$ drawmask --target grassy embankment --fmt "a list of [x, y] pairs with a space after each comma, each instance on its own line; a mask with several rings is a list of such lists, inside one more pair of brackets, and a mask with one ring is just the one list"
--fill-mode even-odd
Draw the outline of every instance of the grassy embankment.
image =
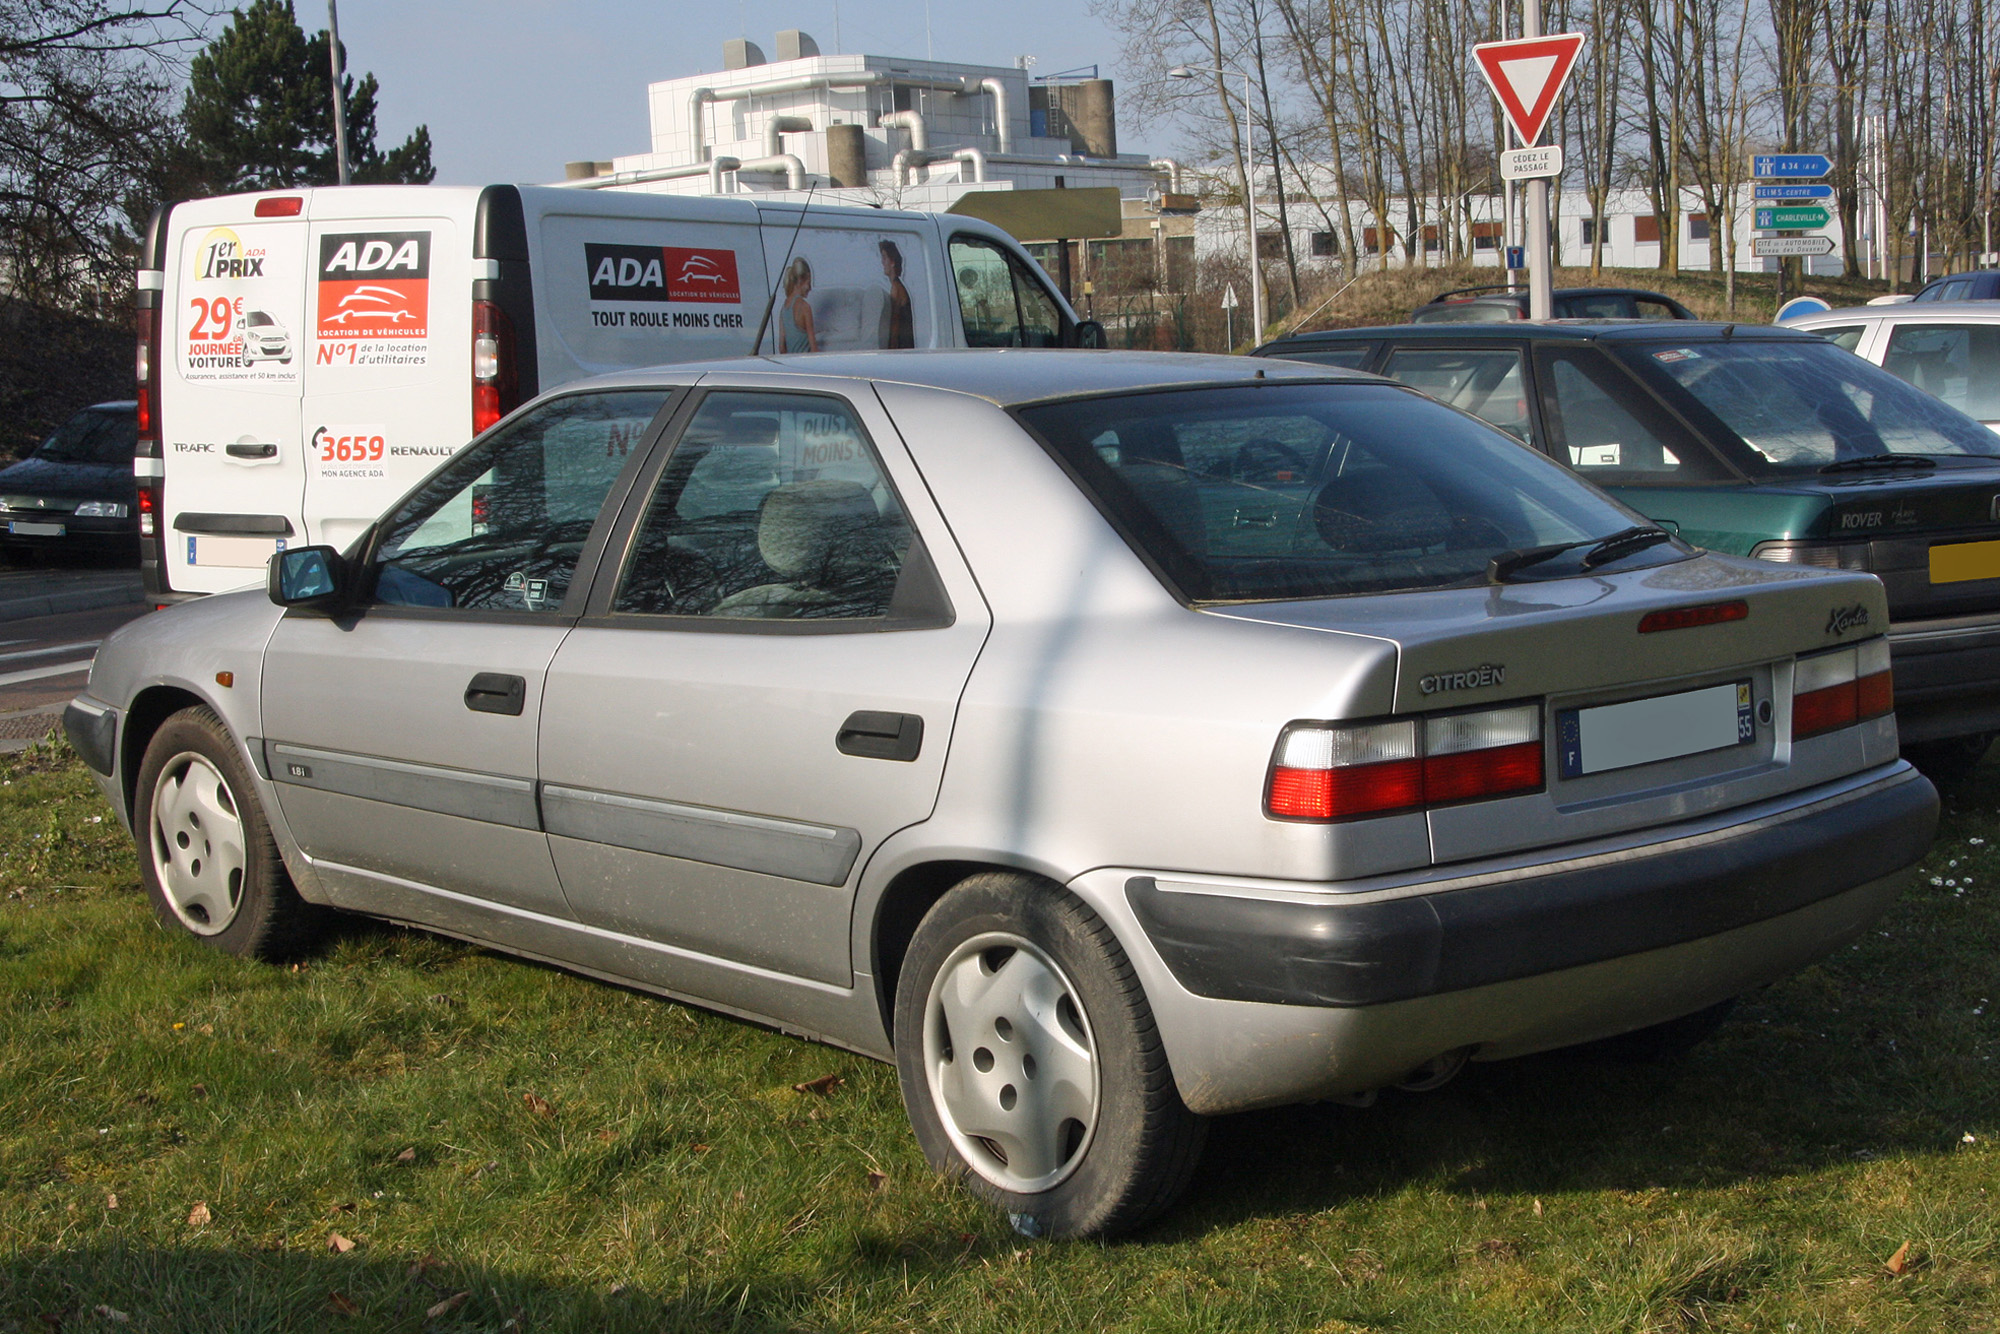
[[240, 963], [158, 930], [137, 890], [128, 841], [60, 744], [0, 762], [0, 1218], [0, 1330], [818, 1330], [1667, 1331], [2000, 1331], [2000, 765], [1954, 801], [1921, 884], [1857, 947], [1746, 1002], [1717, 1038], [1674, 1067], [1616, 1067], [1555, 1056], [1477, 1068], [1438, 1094], [1386, 1097], [1373, 1108], [1307, 1107], [1220, 1120], [1193, 1191], [1163, 1223], [1121, 1245], [1031, 1244], [929, 1174], [913, 1146], [890, 1069], [718, 1017], [419, 934], [357, 924], [294, 969]]

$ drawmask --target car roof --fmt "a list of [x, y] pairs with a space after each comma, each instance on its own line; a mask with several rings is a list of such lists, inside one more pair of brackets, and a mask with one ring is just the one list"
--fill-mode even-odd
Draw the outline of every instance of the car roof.
[[782, 377], [789, 383], [806, 376], [836, 381], [893, 383], [958, 392], [1007, 406], [1049, 399], [1202, 385], [1247, 384], [1273, 379], [1308, 381], [1347, 380], [1384, 384], [1377, 376], [1325, 367], [1278, 368], [1242, 357], [1180, 353], [1033, 349], [936, 349], [804, 354], [685, 363], [615, 373], [561, 386], [565, 389], [652, 386], [665, 382], [689, 383], [715, 375], [750, 385], [759, 377]]
[[1545, 321], [1520, 320], [1503, 323], [1422, 323], [1351, 328], [1290, 335], [1257, 348], [1258, 355], [1280, 350], [1386, 338], [1442, 340], [1523, 339], [1542, 342], [1646, 342], [1668, 337], [1678, 341], [1709, 341], [1797, 337], [1799, 332], [1781, 325], [1675, 320], [1556, 319]]
[[[1514, 292], [1504, 291], [1499, 283], [1489, 287], [1454, 289], [1431, 298], [1427, 305], [1454, 304], [1476, 301], [1524, 302], [1529, 298], [1525, 286]], [[1655, 297], [1670, 301], [1674, 299], [1656, 290], [1622, 286], [1579, 286], [1552, 288], [1553, 295], [1625, 295]]]
[[1901, 303], [1893, 305], [1848, 307], [1790, 317], [1784, 323], [1784, 327], [1808, 328], [1828, 324], [1850, 323], [1858, 320], [1935, 321], [1941, 319], [1954, 319], [1977, 323], [2000, 323], [2000, 302], [1989, 299], [1952, 302]]

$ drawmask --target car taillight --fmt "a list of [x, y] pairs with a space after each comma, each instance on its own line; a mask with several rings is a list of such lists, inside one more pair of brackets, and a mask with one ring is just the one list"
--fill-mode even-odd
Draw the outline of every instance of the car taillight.
[[156, 478], [139, 479], [137, 490], [139, 527], [140, 535], [148, 538], [156, 536], [160, 481]]
[[473, 431], [476, 436], [501, 419], [518, 404], [518, 384], [515, 373], [514, 332], [510, 319], [494, 302], [476, 299], [473, 304]]
[[1540, 705], [1526, 704], [1482, 711], [1351, 724], [1294, 722], [1281, 734], [1267, 787], [1266, 812], [1274, 819], [1328, 822], [1539, 790], [1545, 782]]
[[1794, 541], [1773, 541], [1756, 544], [1749, 553], [1752, 557], [1777, 562], [1809, 565], [1826, 568], [1868, 571], [1871, 567], [1870, 543], [1864, 542]]
[[1893, 685], [1888, 640], [1879, 638], [1861, 644], [1800, 658], [1795, 666], [1792, 714], [1792, 737], [1796, 741], [1887, 715], [1893, 711]]

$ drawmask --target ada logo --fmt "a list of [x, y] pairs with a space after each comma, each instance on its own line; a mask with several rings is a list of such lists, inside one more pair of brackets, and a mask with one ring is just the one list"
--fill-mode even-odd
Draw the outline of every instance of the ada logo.
[[266, 256], [261, 251], [254, 255], [247, 254], [239, 237], [230, 227], [213, 228], [204, 238], [200, 246], [197, 280], [258, 278], [265, 276], [263, 269]]
[[430, 232], [415, 231], [321, 235], [319, 243], [317, 333], [321, 339], [376, 338], [421, 339], [427, 337]]
[[585, 247], [591, 301], [646, 302], [698, 302], [740, 304], [741, 298], [735, 252], [729, 249], [643, 246], [587, 243]]

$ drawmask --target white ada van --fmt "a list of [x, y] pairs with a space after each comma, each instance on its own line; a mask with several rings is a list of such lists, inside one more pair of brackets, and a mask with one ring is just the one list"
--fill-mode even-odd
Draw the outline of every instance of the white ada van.
[[1102, 327], [1078, 319], [1016, 242], [989, 223], [953, 215], [529, 186], [311, 188], [198, 200], [162, 208], [148, 228], [139, 276], [139, 477], [144, 584], [156, 603], [259, 583], [272, 551], [315, 542], [345, 547], [438, 462], [537, 392], [594, 373], [667, 362], [747, 355], [776, 288], [763, 351], [910, 347], [1102, 345]]

